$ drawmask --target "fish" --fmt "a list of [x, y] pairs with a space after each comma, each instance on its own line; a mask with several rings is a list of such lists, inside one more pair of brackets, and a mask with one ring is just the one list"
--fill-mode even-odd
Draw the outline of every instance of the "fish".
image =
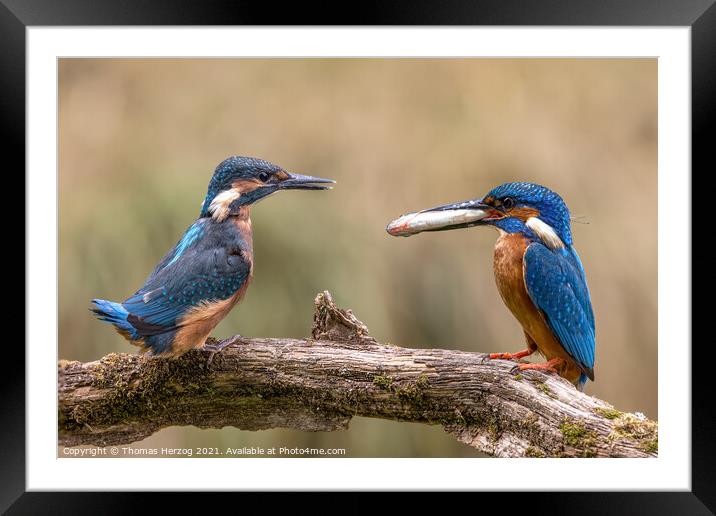
[[425, 210], [418, 212], [407, 213], [392, 221], [387, 225], [386, 230], [390, 235], [406, 237], [422, 232], [446, 229], [448, 227], [468, 227], [475, 224], [486, 216], [486, 211], [478, 209], [452, 209], [443, 211]]

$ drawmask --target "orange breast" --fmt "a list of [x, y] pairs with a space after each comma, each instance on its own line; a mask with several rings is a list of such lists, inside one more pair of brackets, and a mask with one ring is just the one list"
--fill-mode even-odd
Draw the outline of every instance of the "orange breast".
[[220, 301], [200, 304], [194, 307], [182, 318], [181, 327], [177, 332], [170, 353], [178, 356], [193, 348], [202, 346], [211, 332], [244, 295], [248, 287], [251, 275], [243, 285], [232, 297]]
[[566, 364], [559, 373], [570, 381], [576, 381], [581, 372], [575, 363], [552, 333], [543, 317], [529, 296], [524, 280], [523, 258], [530, 241], [520, 234], [505, 234], [500, 236], [495, 246], [493, 266], [497, 288], [505, 304], [522, 326], [525, 332], [534, 341], [540, 353], [548, 359], [557, 358], [564, 358]]

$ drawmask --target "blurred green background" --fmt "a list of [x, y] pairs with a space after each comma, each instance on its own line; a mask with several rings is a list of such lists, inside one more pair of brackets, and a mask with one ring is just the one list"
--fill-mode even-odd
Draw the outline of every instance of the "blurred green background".
[[[657, 416], [657, 60], [653, 59], [63, 59], [59, 62], [59, 358], [91, 361], [111, 352], [135, 352], [110, 326], [95, 320], [87, 310], [92, 297], [121, 301], [134, 292], [197, 216], [215, 165], [230, 155], [260, 156], [291, 171], [337, 179], [336, 189], [328, 192], [281, 192], [260, 203], [252, 211], [256, 266], [247, 297], [218, 327], [214, 335], [304, 337], [310, 333], [314, 294], [328, 288], [339, 305], [353, 310], [377, 339], [408, 347], [435, 347], [487, 352], [523, 350], [522, 330], [500, 300], [492, 275], [492, 251], [497, 234], [486, 228], [424, 234], [403, 240], [387, 236], [384, 225], [402, 213], [442, 203], [479, 197], [497, 184], [518, 179], [541, 183], [559, 192], [582, 223], [573, 224], [575, 243], [587, 271], [597, 323], [596, 378], [585, 390], [623, 409]], [[355, 417], [347, 432], [307, 433], [281, 429], [257, 432], [170, 427], [136, 446], [282, 446], [345, 447], [349, 457], [478, 456], [476, 451], [455, 441], [436, 427]]]

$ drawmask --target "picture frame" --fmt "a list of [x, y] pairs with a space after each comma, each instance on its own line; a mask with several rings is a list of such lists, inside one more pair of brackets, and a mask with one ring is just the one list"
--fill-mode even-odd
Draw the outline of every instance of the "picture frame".
[[[436, 5], [425, 2], [412, 3], [409, 7], [366, 6], [357, 16], [359, 23], [369, 25], [391, 25], [602, 26], [687, 26], [691, 28], [692, 131], [692, 170], [706, 170], [710, 145], [708, 130], [713, 124], [716, 44], [716, 9], [712, 0], [700, 2], [665, 2], [655, 6], [648, 2], [603, 2], [596, 5], [581, 0], [576, 2], [543, 2], [528, 9], [525, 2], [449, 2]], [[17, 169], [25, 168], [25, 30], [31, 26], [184, 25], [345, 25], [354, 23], [334, 11], [297, 5], [280, 13], [271, 13], [271, 9], [226, 2], [207, 5], [159, 1], [126, 9], [126, 4], [72, 1], [59, 4], [43, 1], [24, 2], [3, 0], [0, 4], [0, 30], [2, 34], [2, 113], [7, 135], [3, 147]], [[708, 514], [716, 512], [716, 494], [710, 488], [715, 484], [713, 462], [716, 458], [713, 439], [716, 432], [713, 401], [710, 397], [708, 361], [698, 358], [707, 356], [706, 340], [692, 340], [692, 451], [692, 488], [690, 492], [606, 493], [559, 493], [565, 507], [576, 506], [588, 514], [664, 513]], [[0, 508], [21, 513], [43, 513], [48, 506], [57, 512], [71, 511], [81, 505], [86, 512], [136, 507], [136, 499], [121, 493], [100, 494], [47, 492], [27, 492], [25, 484], [25, 398], [26, 390], [24, 368], [14, 367], [3, 376], [5, 399], [3, 406], [4, 424], [1, 444], [3, 481], [0, 490]], [[545, 512], [552, 508], [554, 493], [514, 494], [523, 504], [529, 498], [530, 509]], [[10, 363], [25, 363], [24, 349], [8, 347]]]

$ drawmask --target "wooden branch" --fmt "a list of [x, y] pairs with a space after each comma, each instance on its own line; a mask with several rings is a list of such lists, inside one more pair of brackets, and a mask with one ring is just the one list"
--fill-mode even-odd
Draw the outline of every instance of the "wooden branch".
[[59, 437], [61, 445], [116, 445], [138, 441], [163, 428], [176, 425], [192, 425], [202, 428], [236, 427], [247, 431], [282, 427], [308, 431], [346, 430], [353, 415], [441, 425], [446, 431], [465, 444], [499, 457], [656, 457], [658, 424], [641, 415], [616, 411], [610, 404], [577, 391], [569, 382], [557, 376], [536, 371], [513, 373], [514, 362], [487, 359], [483, 354], [437, 349], [412, 349], [380, 344], [369, 336], [367, 327], [350, 312], [336, 307], [327, 291], [317, 296], [312, 339], [235, 338], [209, 362], [209, 351], [196, 349], [175, 360], [126, 354], [111, 354], [90, 364], [64, 360], [59, 363]]

